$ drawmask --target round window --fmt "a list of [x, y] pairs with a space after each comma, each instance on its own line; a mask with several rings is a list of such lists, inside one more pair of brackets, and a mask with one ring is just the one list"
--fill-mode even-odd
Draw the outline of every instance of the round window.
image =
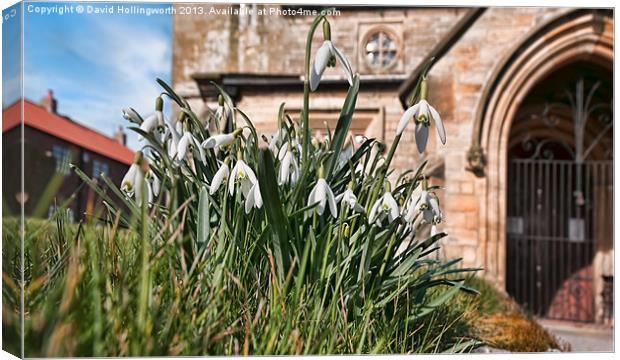
[[396, 63], [399, 49], [395, 36], [390, 32], [384, 29], [380, 29], [369, 32], [365, 39], [364, 54], [364, 58], [371, 69], [378, 70], [384, 70], [389, 68]]

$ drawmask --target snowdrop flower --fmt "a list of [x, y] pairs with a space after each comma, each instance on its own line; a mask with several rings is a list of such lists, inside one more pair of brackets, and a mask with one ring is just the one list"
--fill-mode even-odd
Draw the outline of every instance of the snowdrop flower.
[[415, 120], [415, 136], [417, 148], [420, 153], [424, 152], [427, 143], [430, 124], [431, 120], [435, 122], [440, 140], [444, 145], [446, 141], [446, 135], [442, 120], [437, 110], [426, 101], [428, 89], [427, 80], [423, 79], [421, 84], [420, 95], [421, 100], [416, 104], [405, 111], [398, 124], [396, 134], [400, 136], [412, 118]]
[[137, 203], [141, 203], [142, 199], [142, 184], [144, 180], [145, 175], [142, 167], [143, 157], [143, 153], [140, 151], [136, 152], [136, 153], [132, 164], [123, 178], [121, 182], [121, 190], [126, 193], [130, 197], [134, 196]]
[[196, 138], [193, 135], [190, 131], [184, 130], [183, 134], [178, 143], [177, 148], [177, 152], [178, 160], [184, 160], [187, 153], [188, 148], [195, 147], [199, 152], [200, 157], [203, 164], [206, 164], [206, 155], [203, 148]]
[[262, 196], [260, 192], [259, 184], [257, 181], [251, 188], [246, 196], [245, 207], [245, 213], [248, 215], [252, 208], [261, 208], [263, 203]]
[[121, 109], [123, 118], [124, 118], [129, 121], [135, 123], [139, 125], [143, 122], [143, 120], [139, 114], [132, 108], [130, 107], [126, 107], [128, 108], [123, 108]]
[[318, 180], [317, 182], [311, 191], [308, 198], [308, 206], [310, 206], [319, 203], [316, 207], [316, 211], [318, 215], [323, 215], [327, 203], [331, 214], [334, 218], [337, 218], [337, 208], [336, 203], [333, 192], [324, 178], [324, 170], [322, 166], [319, 169]]
[[177, 154], [179, 144], [181, 136], [174, 126], [168, 121], [165, 122], [168, 130], [167, 133], [170, 137], [170, 140], [168, 144], [168, 154], [170, 158], [174, 159]]
[[238, 159], [235, 165], [232, 169], [228, 178], [228, 186], [229, 194], [233, 195], [235, 189], [235, 185], [238, 183], [243, 196], [246, 200], [250, 194], [250, 190], [253, 190], [253, 186], [258, 182], [255, 174], [251, 168], [245, 163], [240, 153], [238, 155]]
[[315, 56], [314, 61], [310, 69], [309, 80], [311, 91], [315, 91], [318, 87], [319, 83], [324, 72], [327, 67], [334, 67], [336, 63], [336, 58], [340, 62], [344, 73], [350, 85], [353, 85], [353, 73], [350, 63], [342, 52], [332, 44], [331, 39], [330, 25], [327, 21], [323, 21], [324, 41]]
[[[342, 194], [338, 195], [335, 199], [337, 203], [343, 203], [348, 204], [349, 208], [359, 213], [364, 213], [365, 209], [359, 204], [356, 196], [353, 192], [354, 183], [350, 182], [346, 190]], [[341, 204], [341, 211], [343, 208]]]
[[406, 214], [404, 216], [405, 222], [412, 223], [418, 214], [422, 214], [421, 220], [429, 224], [436, 224], [441, 222], [442, 216], [436, 195], [428, 190], [427, 180], [426, 179], [422, 181], [421, 191], [417, 194], [413, 193], [408, 202]]
[[214, 135], [210, 137], [201, 144], [205, 148], [212, 148], [228, 146], [234, 142], [238, 136], [242, 133], [242, 129], [239, 128], [231, 133], [225, 134], [220, 134]]
[[228, 167], [229, 158], [226, 158], [224, 162], [217, 171], [213, 177], [210, 187], [209, 191], [210, 195], [215, 194], [221, 185], [224, 181], [224, 180], [228, 178], [230, 173], [229, 166]]
[[279, 185], [288, 184], [295, 184], [299, 178], [300, 174], [299, 166], [295, 157], [293, 153], [291, 143], [285, 143], [281, 148], [278, 155], [278, 159], [281, 161], [278, 181]]
[[[157, 97], [156, 102], [156, 111], [144, 120], [140, 125], [140, 129], [147, 133], [153, 132], [155, 130], [161, 127], [163, 128], [165, 125], [165, 118], [163, 112], [163, 100], [161, 97]], [[137, 139], [142, 140], [143, 138], [140, 134]]]
[[148, 181], [146, 181], [148, 196], [148, 202], [151, 203], [153, 202], [153, 198], [159, 194], [161, 183], [159, 179], [152, 170], [149, 170], [145, 176]]
[[369, 223], [381, 222], [387, 217], [389, 223], [393, 222], [399, 215], [399, 207], [397, 203], [391, 193], [389, 183], [385, 192], [375, 203], [372, 207], [369, 217]]

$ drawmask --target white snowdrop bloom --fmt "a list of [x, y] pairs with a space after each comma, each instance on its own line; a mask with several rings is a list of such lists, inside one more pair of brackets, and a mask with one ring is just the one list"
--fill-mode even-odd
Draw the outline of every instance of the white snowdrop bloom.
[[[158, 129], [164, 129], [166, 121], [165, 117], [163, 113], [163, 100], [161, 97], [157, 97], [156, 102], [156, 108], [155, 112], [146, 118], [140, 125], [140, 129], [147, 133], [151, 133]], [[137, 139], [141, 141], [143, 138], [140, 134]]]
[[349, 207], [351, 209], [355, 211], [360, 213], [364, 213], [365, 209], [358, 202], [357, 196], [353, 192], [352, 188], [347, 188], [342, 194], [338, 195], [335, 199], [337, 203], [341, 203], [341, 209], [343, 209], [342, 203], [346, 203]]
[[143, 120], [139, 114], [132, 108], [131, 107], [121, 108], [123, 118], [139, 125], [143, 122]]
[[243, 196], [246, 200], [253, 186], [257, 183], [257, 179], [252, 169], [241, 159], [239, 159], [234, 166], [231, 171], [228, 180], [228, 186], [229, 194], [233, 195], [235, 189], [235, 185], [238, 183]]
[[263, 203], [262, 196], [260, 192], [259, 182], [256, 182], [251, 188], [246, 196], [245, 205], [245, 213], [248, 215], [252, 208], [261, 208]]
[[168, 155], [172, 160], [176, 157], [181, 136], [174, 126], [168, 121], [167, 120], [165, 124], [166, 124], [170, 138], [168, 144]]
[[418, 203], [419, 210], [422, 212], [423, 218], [427, 223], [431, 224], [435, 224], [441, 222], [442, 214], [439, 208], [437, 197], [434, 193], [423, 190], [420, 196]]
[[373, 224], [376, 222], [381, 223], [386, 217], [389, 223], [393, 222], [399, 215], [399, 207], [396, 201], [390, 191], [386, 191], [375, 203], [372, 207], [369, 217], [369, 223]]
[[210, 195], [211, 195], [215, 194], [225, 179], [227, 179], [230, 173], [229, 167], [228, 166], [227, 161], [223, 162], [220, 167], [217, 171], [213, 177], [209, 190]]
[[398, 124], [396, 134], [401, 135], [413, 117], [415, 124], [415, 137], [417, 148], [420, 153], [424, 152], [427, 143], [430, 124], [431, 120], [435, 123], [440, 141], [444, 144], [446, 143], [446, 135], [444, 126], [441, 117], [435, 108], [428, 103], [426, 99], [427, 87], [426, 79], [423, 79], [421, 87], [421, 100], [416, 104], [407, 109], [401, 118]]
[[279, 129], [273, 134], [272, 134], [268, 144], [268, 148], [271, 150], [275, 157], [278, 154], [280, 142], [284, 139], [285, 135], [285, 131], [283, 129]]
[[278, 158], [280, 161], [280, 168], [279, 172], [278, 181], [279, 185], [288, 184], [295, 184], [299, 178], [300, 174], [300, 171], [298, 163], [289, 143], [285, 143], [279, 151]]
[[179, 161], [185, 159], [187, 154], [187, 150], [191, 147], [195, 147], [199, 152], [200, 157], [203, 164], [206, 164], [206, 155], [203, 148], [198, 141], [191, 132], [186, 130], [179, 141], [177, 147], [177, 157]]
[[130, 197], [135, 197], [136, 202], [141, 203], [142, 197], [142, 184], [144, 180], [145, 175], [142, 167], [143, 155], [141, 151], [138, 151], [134, 157], [134, 161], [121, 181], [121, 185], [120, 189]]
[[220, 134], [214, 135], [205, 140], [201, 145], [205, 148], [211, 148], [222, 147], [227, 146], [235, 142], [236, 138], [242, 133], [242, 129], [237, 129], [231, 133], [225, 134]]
[[342, 51], [334, 46], [331, 41], [331, 36], [329, 28], [329, 24], [326, 20], [323, 24], [324, 36], [325, 40], [321, 46], [316, 52], [315, 57], [310, 69], [309, 82], [311, 91], [315, 91], [318, 87], [319, 83], [324, 72], [327, 67], [334, 67], [337, 59], [340, 63], [343, 71], [350, 85], [353, 85], [353, 72], [350, 63]]
[[320, 176], [317, 182], [311, 191], [309, 195], [307, 204], [310, 206], [318, 203], [315, 209], [318, 215], [322, 215], [325, 210], [327, 204], [331, 214], [336, 219], [338, 215], [337, 212], [337, 208], [335, 198], [333, 192], [324, 178]]

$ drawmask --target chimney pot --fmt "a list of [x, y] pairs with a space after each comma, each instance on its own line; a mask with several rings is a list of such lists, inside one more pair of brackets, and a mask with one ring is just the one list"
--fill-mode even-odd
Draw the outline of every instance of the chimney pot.
[[41, 100], [41, 104], [48, 112], [52, 113], [57, 114], [57, 100], [54, 98], [52, 89], [48, 89], [47, 96], [45, 97]]

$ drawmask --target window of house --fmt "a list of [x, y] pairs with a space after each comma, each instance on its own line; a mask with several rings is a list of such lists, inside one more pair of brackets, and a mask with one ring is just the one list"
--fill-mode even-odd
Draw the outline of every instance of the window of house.
[[52, 155], [55, 161], [55, 170], [65, 175], [70, 174], [70, 163], [71, 159], [70, 154], [70, 149], [57, 145], [53, 145], [52, 150]]
[[396, 64], [399, 53], [399, 47], [396, 36], [390, 31], [384, 28], [376, 28], [369, 31], [364, 40], [364, 59], [371, 69], [378, 71], [387, 70]]
[[97, 179], [101, 177], [101, 174], [109, 175], [109, 165], [106, 163], [95, 159], [93, 162], [93, 174], [92, 172], [93, 177]]

